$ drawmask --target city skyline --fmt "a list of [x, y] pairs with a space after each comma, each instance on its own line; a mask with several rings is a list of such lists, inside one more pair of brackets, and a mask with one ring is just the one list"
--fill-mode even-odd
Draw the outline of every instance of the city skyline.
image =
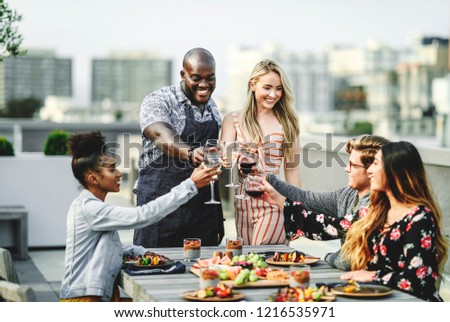
[[216, 58], [218, 81], [216, 95], [224, 95], [226, 90], [226, 49], [229, 44], [244, 46], [260, 46], [273, 42], [289, 52], [318, 52], [331, 45], [346, 45], [363, 47], [371, 38], [394, 48], [405, 48], [411, 34], [415, 32], [429, 35], [449, 37], [449, 24], [450, 2], [442, 0], [415, 3], [404, 0], [391, 2], [386, 0], [364, 2], [352, 0], [329, 1], [325, 0], [307, 0], [303, 1], [285, 0], [275, 4], [265, 0], [240, 2], [233, 0], [222, 3], [211, 2], [206, 0], [190, 1], [174, 0], [163, 2], [136, 0], [131, 3], [99, 0], [90, 1], [46, 0], [38, 1], [15, 0], [8, 3], [24, 17], [18, 28], [24, 37], [24, 48], [54, 48], [58, 58], [73, 58], [73, 98], [76, 105], [85, 107], [90, 103], [91, 61], [95, 58], [104, 58], [113, 50], [143, 50], [153, 52], [159, 57], [173, 60], [173, 81], [177, 82], [182, 57], [185, 51], [193, 47], [200, 46], [209, 49]]

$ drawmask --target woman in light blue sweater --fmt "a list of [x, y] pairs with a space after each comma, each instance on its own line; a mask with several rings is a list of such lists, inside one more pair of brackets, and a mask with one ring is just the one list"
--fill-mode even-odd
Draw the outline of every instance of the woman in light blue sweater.
[[140, 246], [122, 246], [117, 230], [144, 227], [160, 220], [197, 194], [197, 189], [208, 185], [220, 171], [216, 169], [208, 169], [201, 166], [195, 170], [190, 177], [176, 186], [168, 193], [142, 206], [134, 208], [129, 208], [108, 205], [104, 201], [107, 193], [120, 191], [121, 172], [116, 168], [116, 162], [107, 152], [104, 136], [98, 131], [76, 134], [69, 139], [69, 148], [72, 155], [72, 170], [75, 177], [84, 188], [70, 206], [67, 219], [67, 233], [65, 259], [65, 272], [62, 283], [60, 295], [60, 301], [92, 302], [97, 301], [116, 301], [120, 300], [118, 287], [115, 282], [121, 269], [123, 255], [143, 255], [147, 253], [146, 249]]

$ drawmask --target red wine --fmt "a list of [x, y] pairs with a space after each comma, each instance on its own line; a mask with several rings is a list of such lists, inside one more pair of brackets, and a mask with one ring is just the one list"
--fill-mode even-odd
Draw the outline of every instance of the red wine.
[[262, 191], [253, 191], [245, 190], [245, 191], [249, 196], [253, 197], [257, 198], [255, 197], [260, 197], [262, 196], [264, 192]]
[[251, 173], [252, 171], [252, 167], [255, 166], [256, 166], [256, 162], [249, 163], [243, 162], [240, 163], [242, 173], [247, 175]]

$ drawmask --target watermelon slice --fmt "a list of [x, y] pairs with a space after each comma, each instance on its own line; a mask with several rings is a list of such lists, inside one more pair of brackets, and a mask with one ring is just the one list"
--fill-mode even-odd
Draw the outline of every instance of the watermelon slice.
[[200, 259], [194, 264], [193, 265], [194, 268], [207, 267], [220, 264], [221, 258], [218, 256], [215, 257], [206, 259]]
[[226, 255], [221, 259], [220, 260], [219, 264], [224, 265], [229, 265], [232, 259], [231, 259]]

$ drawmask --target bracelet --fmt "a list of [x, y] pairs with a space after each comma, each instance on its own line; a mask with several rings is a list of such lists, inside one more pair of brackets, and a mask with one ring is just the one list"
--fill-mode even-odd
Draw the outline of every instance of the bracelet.
[[193, 167], [195, 168], [196, 167], [193, 162], [192, 159], [193, 151], [195, 148], [195, 146], [191, 146], [188, 150], [187, 159], [188, 164]]

